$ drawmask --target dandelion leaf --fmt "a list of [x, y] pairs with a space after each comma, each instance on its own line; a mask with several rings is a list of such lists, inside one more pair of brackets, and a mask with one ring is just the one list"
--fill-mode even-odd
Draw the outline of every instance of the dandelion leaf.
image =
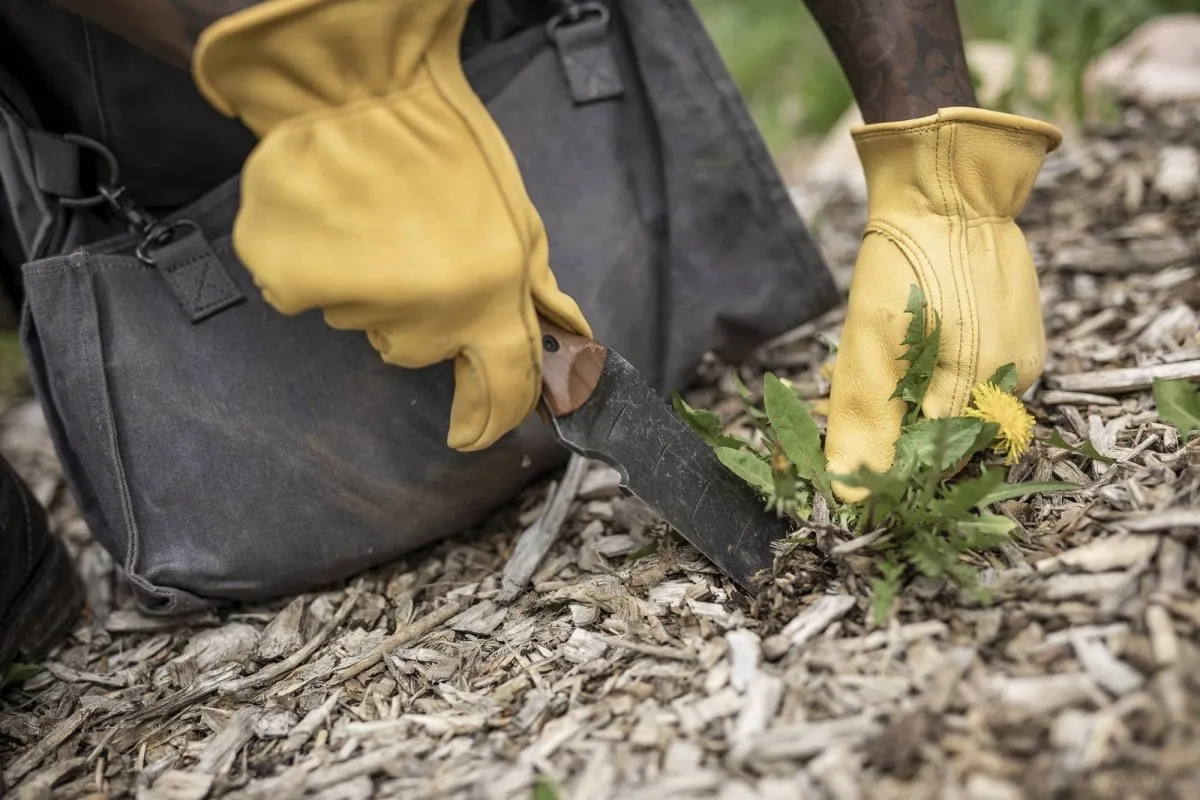
[[1066, 492], [1075, 491], [1082, 488], [1080, 485], [1066, 482], [1030, 482], [1018, 484], [1002, 484], [990, 492], [979, 502], [978, 506], [983, 507], [1006, 500], [1026, 496], [1032, 494], [1040, 494], [1054, 492]]
[[903, 424], [910, 424], [916, 420], [933, 375], [936, 364], [940, 339], [940, 321], [936, 321], [930, 333], [926, 336], [926, 301], [923, 293], [918, 286], [912, 284], [906, 310], [911, 316], [906, 335], [902, 342], [908, 348], [899, 359], [910, 362], [904, 374], [898, 382], [891, 398], [900, 398], [908, 405]]
[[833, 497], [824, 454], [822, 449], [819, 429], [809, 410], [792, 389], [787, 386], [774, 375], [768, 372], [764, 377], [764, 401], [765, 409], [783, 452], [793, 462], [798, 476], [812, 483], [829, 501]]
[[990, 441], [991, 437], [984, 440], [986, 423], [977, 419], [961, 417], [949, 417], [933, 419], [922, 419], [906, 427], [897, 441], [896, 450], [897, 463], [914, 472], [922, 468], [934, 467], [939, 471], [948, 469], [977, 450], [980, 440], [984, 441], [983, 447]]
[[901, 587], [901, 582], [904, 572], [904, 566], [889, 560], [879, 564], [879, 575], [871, 579], [871, 584], [873, 592], [872, 603], [872, 615], [876, 625], [882, 626], [886, 621], [893, 602]]
[[1011, 394], [1015, 393], [1017, 382], [1017, 372], [1014, 364], [1011, 362], [1002, 366], [994, 372], [987, 382], [997, 386], [1005, 392]]
[[1115, 460], [1100, 453], [1089, 440], [1085, 439], [1078, 445], [1073, 445], [1067, 442], [1058, 430], [1054, 430], [1047, 443], [1051, 446], [1084, 456], [1090, 459], [1106, 463], [1114, 463]]
[[930, 508], [932, 512], [949, 520], [957, 519], [968, 514], [983, 501], [1003, 483], [1004, 475], [1001, 471], [992, 470], [970, 479], [956, 482], [946, 490], [943, 496], [930, 502]]
[[674, 408], [679, 416], [711, 447], [726, 447], [737, 449], [750, 444], [741, 438], [725, 434], [722, 429], [720, 418], [713, 412], [703, 409], [697, 409], [690, 406], [678, 393], [673, 393], [672, 400]]
[[1190, 440], [1195, 433], [1200, 432], [1200, 385], [1184, 380], [1156, 380], [1152, 387], [1154, 399], [1160, 418], [1176, 427], [1184, 441]]
[[759, 490], [765, 495], [769, 497], [773, 494], [775, 487], [774, 477], [770, 465], [756, 454], [748, 450], [719, 446], [714, 451], [719, 460], [729, 469], [745, 481]]

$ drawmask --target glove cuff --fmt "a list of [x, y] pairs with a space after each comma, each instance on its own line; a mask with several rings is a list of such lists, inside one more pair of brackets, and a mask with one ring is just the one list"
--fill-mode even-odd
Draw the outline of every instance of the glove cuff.
[[392, 94], [412, 84], [422, 64], [436, 47], [438, 60], [458, 61], [460, 39], [471, 0], [270, 0], [218, 20], [201, 33], [193, 55], [192, 76], [205, 100], [226, 116], [239, 118], [260, 137], [290, 118]]
[[1046, 155], [1061, 145], [1062, 131], [1049, 123], [1016, 115], [969, 107], [950, 107], [929, 116], [908, 120], [857, 126], [851, 130], [866, 177], [870, 214], [933, 214], [971, 219], [1016, 216], [1025, 204]]

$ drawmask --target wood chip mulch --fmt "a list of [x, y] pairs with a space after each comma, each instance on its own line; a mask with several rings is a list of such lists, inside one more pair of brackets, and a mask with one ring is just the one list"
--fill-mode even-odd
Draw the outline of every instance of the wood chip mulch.
[[[1069, 443], [1089, 439], [1111, 465], [1039, 445], [1015, 468], [1021, 477], [1081, 482], [1083, 491], [1007, 502], [1001, 510], [1020, 524], [1019, 538], [982, 563], [995, 602], [979, 606], [939, 582], [911, 585], [886, 627], [870, 625], [867, 555], [831, 541], [822, 560], [782, 555], [773, 585], [753, 603], [617, 488], [615, 472], [595, 464], [573, 476], [562, 530], [514, 601], [503, 574], [522, 531], [534, 525], [547, 501], [547, 487], [533, 487], [514, 505], [503, 531], [451, 541], [327, 591], [178, 620], [147, 619], [133, 610], [109, 559], [90, 539], [66, 496], [38, 410], [28, 402], [11, 409], [0, 426], [0, 446], [51, 507], [56, 531], [67, 540], [89, 585], [90, 613], [42, 672], [0, 697], [0, 765], [16, 798], [407, 798], [520, 798], [537, 797], [755, 800], [1200, 798], [1200, 438], [1187, 444], [1157, 416], [1148, 386], [1155, 377], [1200, 378], [1200, 106], [1128, 110], [1120, 122], [1051, 157], [1022, 221], [1041, 271], [1051, 358], [1030, 403], [1043, 437], [1056, 428]], [[841, 318], [835, 313], [765, 348], [757, 364], [708, 364], [692, 402], [718, 408], [737, 426], [734, 370], [755, 390], [766, 368], [788, 377], [813, 398], [826, 393], [824, 337], [836, 339]], [[852, 264], [864, 212], [859, 198], [834, 192], [823, 208], [820, 237], [839, 275]]]

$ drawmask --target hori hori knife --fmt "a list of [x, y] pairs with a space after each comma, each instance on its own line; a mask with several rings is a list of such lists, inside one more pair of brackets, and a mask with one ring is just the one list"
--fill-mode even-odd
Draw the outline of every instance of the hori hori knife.
[[619, 353], [541, 320], [543, 339], [543, 386], [542, 405], [559, 441], [573, 453], [609, 464], [620, 472], [622, 488], [637, 496], [741, 587], [753, 592], [760, 574], [771, 568], [773, 560], [772, 543], [786, 538], [792, 530], [792, 523], [767, 511], [763, 497], [719, 462], [712, 450], [674, 412]]

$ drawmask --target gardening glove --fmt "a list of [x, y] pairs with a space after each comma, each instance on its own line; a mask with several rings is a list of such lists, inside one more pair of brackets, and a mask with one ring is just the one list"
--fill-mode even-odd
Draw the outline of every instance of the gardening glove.
[[[856, 127], [852, 132], [868, 184], [868, 220], [852, 278], [846, 319], [831, 383], [826, 449], [830, 472], [847, 475], [864, 465], [880, 473], [891, 467], [905, 409], [903, 400], [891, 396], [908, 366], [903, 342], [911, 317], [905, 312], [911, 285], [918, 285], [942, 326], [936, 366], [921, 409], [926, 417], [958, 416], [966, 409], [973, 388], [1010, 361], [1016, 366], [1018, 393], [1028, 388], [1042, 372], [1046, 348], [1036, 272], [1025, 237], [1013, 218], [1022, 210], [1046, 155], [1061, 143], [1061, 131], [1044, 122], [973, 108], [945, 108], [930, 117]], [[840, 484], [834, 488], [845, 501], [861, 500], [867, 492]], [[926, 333], [932, 329], [932, 315], [927, 314]]]
[[589, 339], [592, 333], [577, 304], [559, 289], [550, 269], [546, 232], [525, 188], [513, 153], [461, 68], [459, 41], [471, 0], [271, 0], [219, 20], [202, 33], [194, 56], [193, 77], [207, 101], [227, 116], [240, 118], [260, 139], [242, 171], [240, 208], [233, 231], [233, 246], [272, 308], [289, 315], [319, 308], [332, 328], [363, 331], [387, 363], [415, 369], [453, 358], [456, 379], [447, 444], [463, 452], [486, 448], [525, 419], [540, 397], [542, 354], [538, 315]]

